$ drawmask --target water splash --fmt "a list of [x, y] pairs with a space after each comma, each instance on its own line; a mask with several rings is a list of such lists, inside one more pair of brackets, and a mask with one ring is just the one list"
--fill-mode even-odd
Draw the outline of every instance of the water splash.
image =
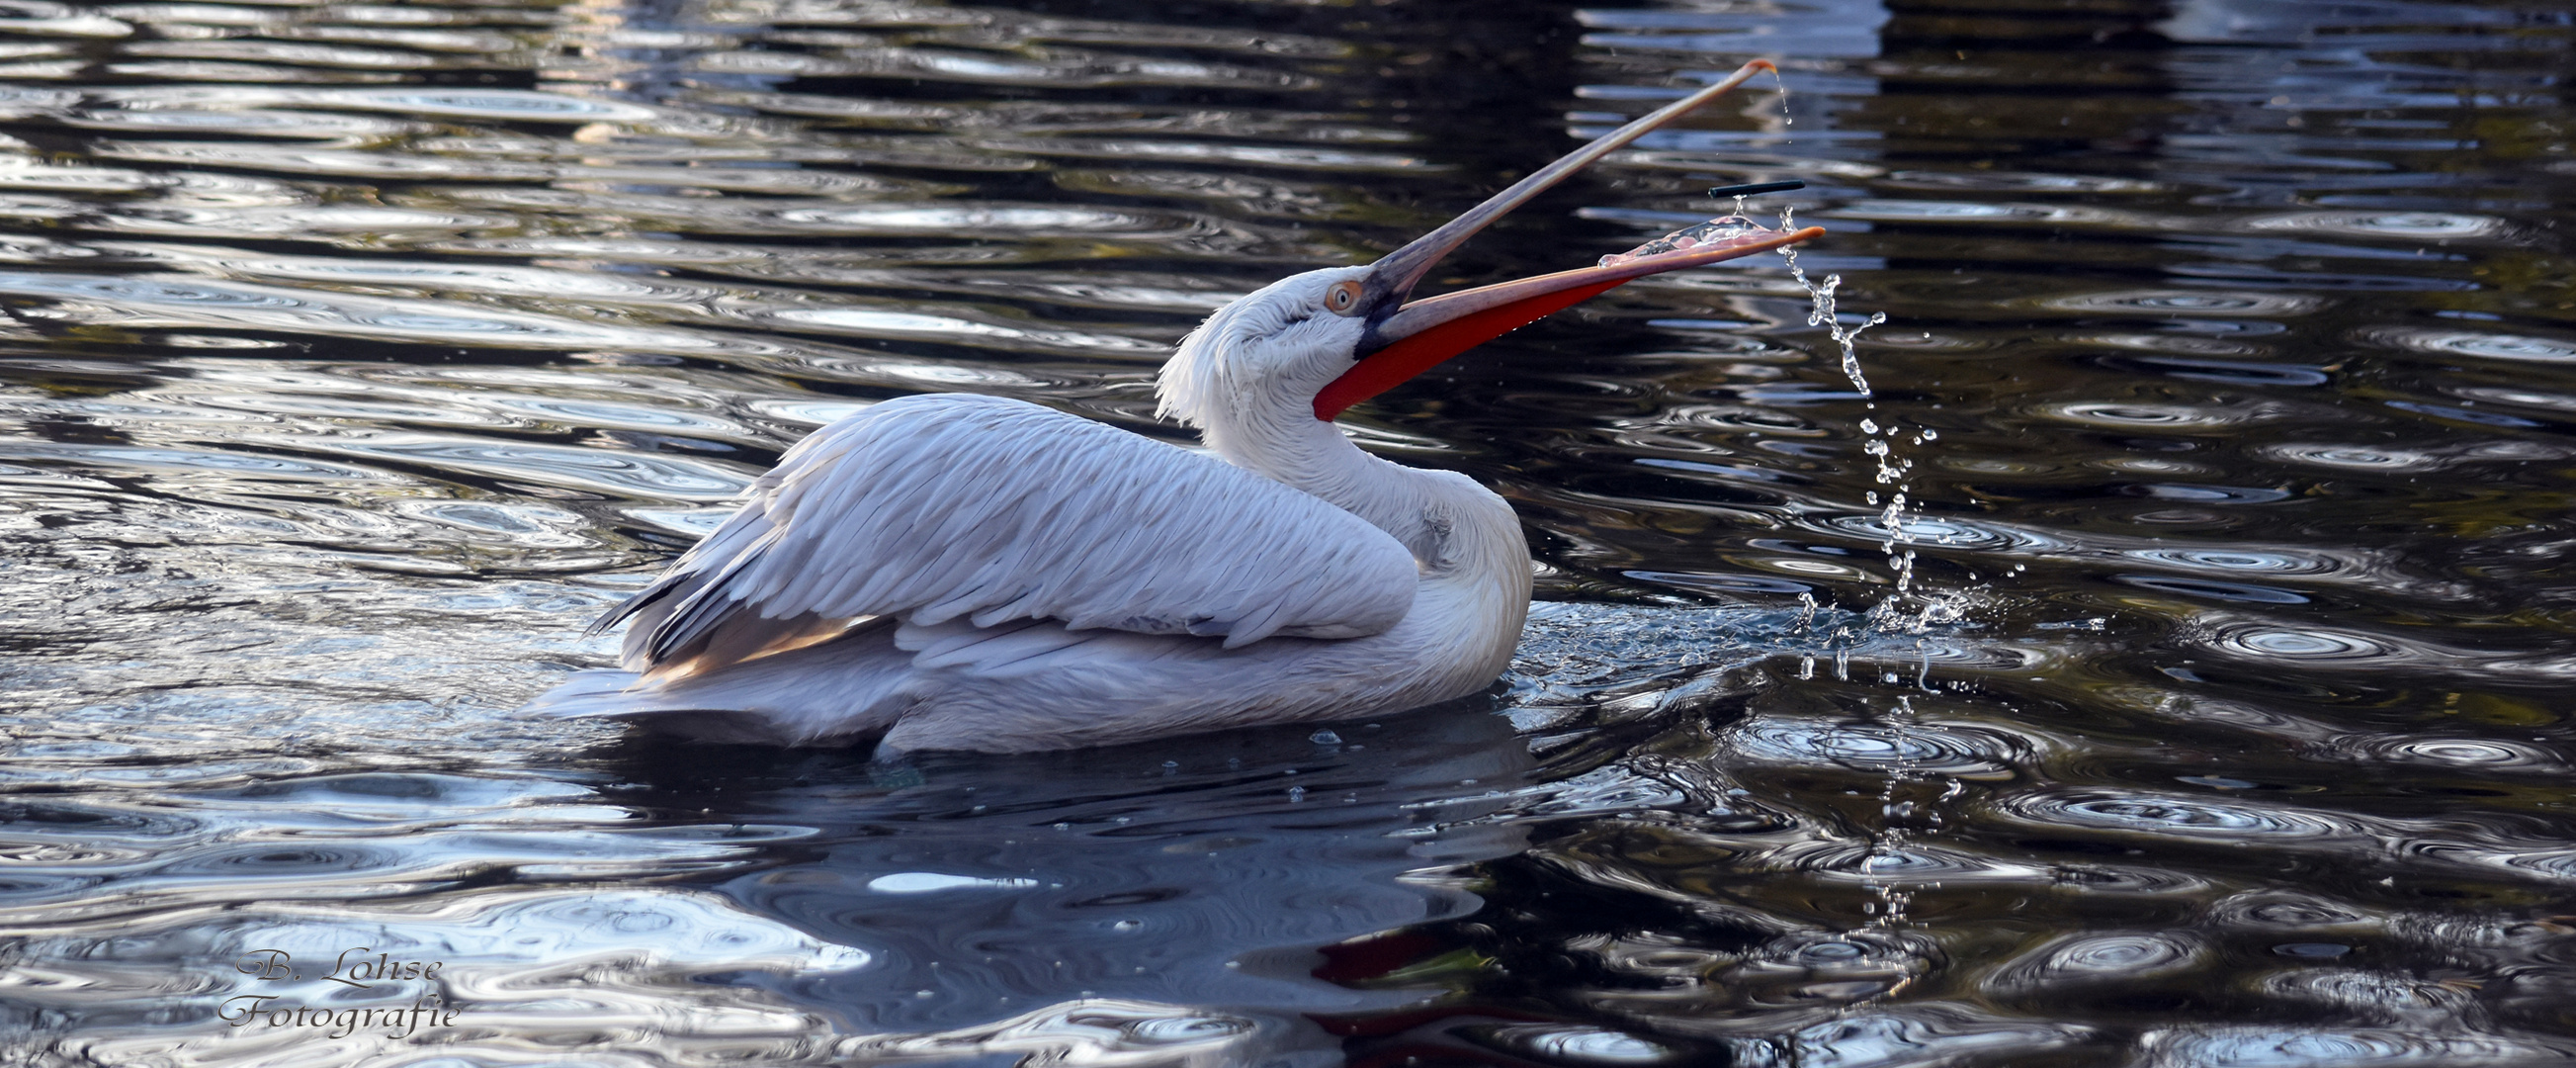
[[[1889, 488], [1883, 503], [1879, 491], [1867, 492], [1868, 503], [1883, 505], [1878, 519], [1884, 533], [1880, 546], [1895, 577], [1894, 594], [1871, 609], [1871, 627], [1883, 633], [1921, 633], [1930, 625], [1959, 618], [1959, 602], [1953, 598], [1914, 594], [1915, 533], [1909, 521], [1912, 460], [1899, 452], [1900, 427], [1892, 417], [1883, 425], [1877, 417], [1875, 395], [1858, 358], [1855, 344], [1862, 332], [1887, 322], [1885, 312], [1873, 312], [1859, 323], [1846, 325], [1838, 311], [1839, 274], [1829, 274], [1820, 282], [1811, 279], [1798, 262], [1795, 245], [1780, 250], [1791, 276], [1810, 296], [1809, 326], [1824, 326], [1841, 354], [1841, 369], [1872, 414], [1861, 419], [1865, 452], [1876, 460], [1875, 484]], [[1906, 912], [1918, 888], [1938, 889], [1938, 882], [1908, 889], [1881, 877], [1883, 867], [1904, 865], [1915, 821], [1932, 830], [1941, 826], [1939, 802], [1919, 805], [1910, 797], [1915, 784], [1936, 777], [1919, 767], [1908, 740], [1916, 721], [1912, 694], [1900, 695], [1883, 720], [1896, 737], [1899, 754], [1882, 780], [1878, 797], [1880, 818], [1859, 869], [1870, 900], [1863, 905], [1867, 928], [1890, 933], [1906, 924]], [[1835, 651], [1834, 676], [1839, 682], [1850, 679], [1848, 646]], [[1929, 690], [1930, 653], [1926, 650], [1914, 681], [1915, 688]], [[1952, 800], [1964, 789], [1961, 779], [1942, 777], [1946, 783], [1940, 802]], [[1937, 431], [1923, 426], [1911, 436], [1915, 446], [1937, 440]], [[1794, 204], [1781, 208], [1780, 230], [1794, 230]], [[1912, 982], [1910, 973], [1881, 994], [1881, 999], [1897, 996]], [[1801, 679], [1812, 676], [1811, 659], [1802, 665]], [[1899, 677], [1890, 671], [1880, 677], [1891, 684]], [[1919, 603], [1913, 611], [1903, 607], [1910, 598]]]
[[[1844, 324], [1838, 309], [1839, 274], [1828, 274], [1820, 283], [1810, 278], [1798, 262], [1795, 246], [1780, 250], [1791, 276], [1811, 297], [1808, 325], [1825, 327], [1839, 351], [1843, 373], [1863, 399], [1867, 415], [1859, 424], [1865, 436], [1863, 450], [1876, 461], [1873, 482], [1888, 489], [1867, 491], [1865, 501], [1880, 508], [1881, 549], [1894, 576], [1894, 594], [1870, 610], [1875, 626], [1887, 633], [1920, 633], [1930, 626], [1962, 619], [1966, 604], [1961, 597], [1916, 590], [1915, 578], [1919, 519], [1909, 479], [1916, 463], [1900, 451], [1900, 442], [1921, 446], [1939, 440], [1936, 428], [1916, 426], [1910, 436], [1892, 416], [1883, 425], [1877, 415], [1876, 397], [1858, 358], [1855, 344], [1862, 332], [1887, 322], [1885, 312], [1874, 312], [1857, 324]], [[1794, 229], [1794, 205], [1782, 208], [1780, 225], [1783, 230]]]
[[1668, 234], [1641, 245], [1625, 253], [1606, 255], [1599, 259], [1597, 266], [1612, 266], [1646, 257], [1695, 248], [1703, 244], [1722, 243], [1756, 235], [1765, 235], [1773, 233], [1742, 214], [1742, 198], [1738, 196], [1736, 211]]
[[[1840, 274], [1828, 274], [1821, 284], [1811, 280], [1799, 264], [1796, 246], [1785, 246], [1780, 250], [1792, 278], [1811, 296], [1812, 306], [1807, 321], [1810, 326], [1826, 326], [1830, 338], [1840, 347], [1842, 371], [1864, 399], [1874, 396], [1856, 354], [1856, 340], [1863, 331], [1887, 322], [1884, 312], [1874, 312], [1862, 323], [1846, 327], [1840, 320], [1837, 309], [1837, 291], [1842, 281]], [[1786, 232], [1795, 230], [1794, 205], [1782, 207], [1780, 230]]]

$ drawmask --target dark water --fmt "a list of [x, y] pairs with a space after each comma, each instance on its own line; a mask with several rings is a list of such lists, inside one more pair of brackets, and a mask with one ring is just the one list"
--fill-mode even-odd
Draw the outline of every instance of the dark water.
[[[0, 1061], [30, 1065], [975, 1064], [2519, 1065], [2576, 1059], [2576, 640], [2576, 272], [2559, 229], [2576, 197], [2565, 7], [2545, 2], [1686, 0], [1622, 9], [1521, 2], [941, 4], [839, 0], [72, 6], [0, 3], [0, 725]], [[1477, 240], [1443, 285], [1574, 267], [1712, 213], [1707, 185], [1803, 177], [1799, 218], [1831, 228], [1801, 266], [1843, 278], [1868, 400], [1776, 259], [1648, 281], [1506, 338], [1352, 414], [1372, 448], [1496, 485], [1526, 516], [1549, 602], [1495, 697], [1401, 717], [1055, 756], [933, 759], [893, 772], [846, 753], [676, 747], [507, 713], [609, 647], [578, 630], [724, 513], [724, 502], [802, 433], [875, 398], [957, 388], [1034, 399], [1151, 434], [1150, 372], [1198, 316], [1286, 272], [1370, 259], [1595, 132], [1761, 54], [1787, 77], [1646, 143]], [[367, 1026], [242, 1016], [245, 996], [340, 1017], [368, 1008]]]

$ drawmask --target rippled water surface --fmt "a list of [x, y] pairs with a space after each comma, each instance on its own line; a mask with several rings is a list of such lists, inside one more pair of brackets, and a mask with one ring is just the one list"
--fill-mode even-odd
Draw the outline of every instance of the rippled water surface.
[[[2519, 1065], [2576, 1059], [2576, 525], [2576, 269], [2560, 231], [2576, 192], [2565, 75], [2576, 19], [2542, 0], [1666, 0], [1619, 8], [1528, 2], [657, 0], [0, 4], [0, 1061], [35, 1065], [970, 1064]], [[1028, 398], [1156, 436], [1148, 381], [1170, 345], [1209, 310], [1286, 272], [1369, 260], [1593, 134], [1762, 54], [1785, 72], [1532, 204], [1454, 259], [1442, 287], [1579, 266], [1715, 212], [1711, 184], [1805, 179], [1751, 206], [1829, 228], [1798, 266], [1840, 279], [1868, 396], [1776, 257], [1649, 280], [1501, 340], [1351, 413], [1368, 447], [1495, 485], [1527, 519], [1544, 597], [1514, 670], [1489, 697], [1404, 716], [1069, 754], [870, 766], [862, 753], [684, 746], [509, 713], [611, 647], [580, 628], [716, 522], [733, 495], [809, 429], [887, 396], [958, 389]]]

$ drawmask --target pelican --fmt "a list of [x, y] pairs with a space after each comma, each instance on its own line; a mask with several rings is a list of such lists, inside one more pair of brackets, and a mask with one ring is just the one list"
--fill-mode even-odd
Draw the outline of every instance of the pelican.
[[1026, 402], [967, 394], [926, 394], [883, 401], [812, 433], [751, 486], [740, 509], [648, 586], [601, 617], [592, 633], [628, 622], [619, 671], [584, 671], [529, 706], [543, 715], [619, 717], [696, 739], [801, 745], [876, 742], [884, 758], [922, 750], [1023, 751], [1080, 747], [1253, 725], [1351, 718], [1424, 706], [1483, 690], [1506, 669], [1527, 615], [1533, 570], [1518, 518], [1503, 499], [1460, 473], [1406, 468], [1358, 449], [1332, 420], [1349, 408], [1472, 346], [1638, 277], [1751, 255], [1821, 235], [1756, 228], [1605, 259], [1601, 265], [1411, 300], [1412, 291], [1440, 259], [1494, 220], [1589, 164], [1773, 67], [1759, 59], [1719, 82], [1599, 138], [1372, 264], [1299, 273], [1223, 306], [1187, 337], [1159, 373], [1159, 413], [1200, 431], [1207, 451], [1192, 451]]

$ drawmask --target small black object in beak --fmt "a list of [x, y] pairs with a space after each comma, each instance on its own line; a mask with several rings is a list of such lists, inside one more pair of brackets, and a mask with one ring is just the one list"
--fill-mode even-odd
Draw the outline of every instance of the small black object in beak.
[[1708, 190], [1708, 196], [1719, 199], [1801, 189], [1805, 187], [1802, 180], [1787, 180], [1774, 182], [1714, 187]]

